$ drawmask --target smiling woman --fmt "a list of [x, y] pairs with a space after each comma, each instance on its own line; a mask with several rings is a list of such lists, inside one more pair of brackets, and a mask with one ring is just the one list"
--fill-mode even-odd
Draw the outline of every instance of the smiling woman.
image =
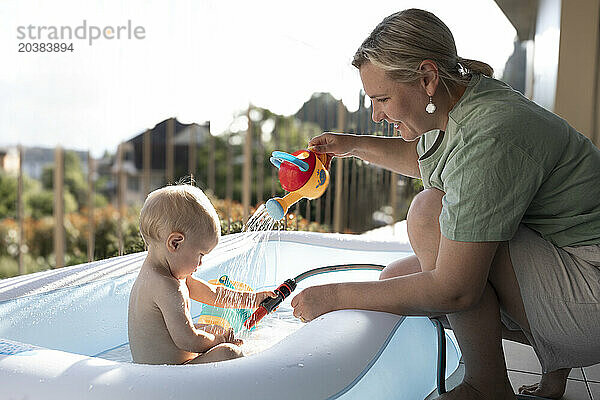
[[394, 123], [403, 137], [386, 137], [325, 133], [310, 140], [311, 149], [332, 156], [355, 156], [402, 174], [421, 177], [425, 189], [411, 203], [407, 219], [408, 235], [416, 256], [392, 263], [381, 273], [380, 281], [317, 286], [305, 289], [292, 300], [294, 315], [310, 320], [333, 310], [352, 308], [392, 312], [402, 315], [447, 315], [462, 348], [466, 374], [463, 383], [441, 398], [448, 399], [481, 398], [514, 399], [501, 346], [502, 333], [533, 346], [545, 373], [540, 384], [521, 391], [554, 398], [562, 397], [570, 368], [591, 365], [600, 361], [600, 343], [590, 339], [600, 336], [600, 268], [600, 150], [561, 118], [522, 96], [504, 83], [491, 78], [492, 68], [483, 62], [461, 58], [457, 54], [452, 33], [438, 17], [424, 10], [411, 9], [392, 14], [379, 24], [356, 51], [353, 64], [359, 69], [365, 92], [373, 99], [373, 121]]

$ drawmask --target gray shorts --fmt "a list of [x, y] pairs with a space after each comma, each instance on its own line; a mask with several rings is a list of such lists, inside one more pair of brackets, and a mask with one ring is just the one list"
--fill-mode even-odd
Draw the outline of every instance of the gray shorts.
[[[510, 255], [521, 293], [531, 333], [524, 332], [533, 346], [542, 366], [543, 371], [547, 372], [562, 368], [582, 367], [600, 363], [600, 245], [565, 247], [557, 247], [545, 240], [536, 232], [522, 224], [509, 244]], [[503, 323], [510, 329], [520, 329], [517, 325], [503, 314]]]

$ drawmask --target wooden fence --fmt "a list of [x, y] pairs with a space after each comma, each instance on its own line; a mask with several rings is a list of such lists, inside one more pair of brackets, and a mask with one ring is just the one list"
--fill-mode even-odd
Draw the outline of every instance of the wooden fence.
[[[285, 221], [297, 230], [299, 218], [328, 227], [331, 232], [361, 232], [403, 217], [414, 193], [410, 180], [357, 159], [351, 158], [335, 158], [330, 169], [331, 177], [330, 186], [322, 197], [313, 201], [301, 200], [293, 207]], [[265, 168], [265, 143], [262, 139], [261, 126], [252, 116], [253, 108], [249, 107], [246, 115], [248, 126], [243, 136], [243, 145], [235, 147], [227, 136], [226, 162], [229, 168], [217, 170], [215, 163], [215, 139], [211, 134], [203, 145], [208, 147], [208, 160], [203, 170], [198, 169], [198, 145], [195, 134], [189, 134], [187, 175], [197, 178], [203, 189], [210, 191], [219, 198], [224, 198], [228, 205], [237, 200], [242, 203], [244, 222], [250, 216], [252, 206], [265, 202], [265, 185], [270, 188], [272, 197], [281, 192], [277, 178], [277, 168]], [[304, 108], [303, 113], [294, 119], [281, 119], [273, 130], [269, 146], [289, 152], [305, 148], [310, 138], [321, 131], [332, 131], [389, 136], [394, 135], [393, 126], [386, 123], [376, 124], [371, 121], [371, 109], [364, 106], [364, 95], [361, 95], [361, 106], [357, 112], [348, 113], [341, 101], [321, 107]], [[64, 150], [58, 146], [55, 150], [54, 167], [54, 239], [55, 269], [64, 266], [65, 245], [64, 186]], [[124, 219], [128, 211], [126, 196], [127, 180], [132, 171], [126, 171], [124, 158], [128, 142], [123, 142], [118, 148], [115, 160], [114, 177], [116, 192], [112, 201], [118, 211], [119, 222]], [[87, 241], [87, 255], [89, 262], [94, 260], [94, 206], [96, 161], [87, 153], [87, 216], [88, 220]], [[167, 120], [164, 179], [165, 184], [176, 182], [182, 177], [175, 175], [175, 119]], [[141, 179], [142, 198], [153, 189], [151, 182], [152, 166], [151, 131], [147, 130], [143, 135], [142, 168], [138, 175]], [[24, 244], [23, 227], [23, 170], [20, 164], [18, 175], [17, 213], [19, 242], [19, 274], [23, 273], [23, 253]], [[117, 223], [120, 256], [124, 251], [124, 242], [121, 224]], [[243, 158], [243, 166], [240, 177], [235, 176], [234, 162]], [[234, 196], [234, 185], [242, 179], [241, 199]], [[230, 232], [232, 219], [230, 209], [225, 217]], [[225, 183], [224, 188], [218, 191], [215, 184], [217, 180]], [[386, 217], [376, 222], [373, 216], [375, 212]], [[23, 159], [22, 149], [19, 145], [19, 160]]]

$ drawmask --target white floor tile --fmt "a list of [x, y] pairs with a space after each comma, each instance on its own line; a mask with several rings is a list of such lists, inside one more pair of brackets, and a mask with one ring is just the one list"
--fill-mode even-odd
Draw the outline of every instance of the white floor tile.
[[507, 340], [503, 340], [503, 345], [507, 367], [507, 369], [512, 370], [541, 374], [542, 371], [541, 366], [533, 349], [531, 346], [525, 345], [520, 343]]
[[[586, 383], [580, 380], [568, 379], [565, 394], [562, 399], [565, 400], [591, 400], [588, 391]], [[512, 371], [508, 372], [513, 389], [517, 392], [519, 387], [523, 385], [533, 384], [539, 381], [541, 375]]]
[[600, 400], [600, 383], [588, 382], [588, 385], [591, 392], [592, 398], [594, 400]]
[[[508, 370], [510, 370], [540, 374], [542, 373], [541, 365], [532, 347], [520, 343], [507, 340], [503, 340], [503, 345], [507, 367]], [[584, 376], [581, 368], [573, 368], [569, 376], [570, 379], [584, 380]], [[600, 376], [600, 367], [597, 372]]]
[[600, 383], [600, 364], [596, 364], [596, 365], [588, 367], [584, 367], [583, 369], [585, 374], [585, 377], [587, 381], [596, 382]]

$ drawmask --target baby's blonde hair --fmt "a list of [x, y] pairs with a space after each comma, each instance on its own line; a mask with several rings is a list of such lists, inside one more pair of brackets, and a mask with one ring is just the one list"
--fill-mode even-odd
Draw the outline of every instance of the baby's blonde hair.
[[147, 245], [151, 243], [165, 239], [171, 232], [179, 232], [190, 235], [218, 239], [220, 235], [220, 222], [216, 211], [208, 198], [202, 190], [192, 185], [181, 184], [179, 185], [166, 186], [150, 193], [147, 197], [140, 213], [140, 223], [139, 227], [142, 237]]
[[473, 72], [491, 77], [494, 70], [484, 62], [458, 57], [454, 39], [450, 30], [440, 19], [430, 12], [418, 9], [407, 9], [388, 16], [379, 23], [358, 49], [355, 54], [352, 63], [358, 69], [368, 61], [385, 71], [390, 78], [405, 83], [419, 79], [424, 74], [418, 69], [423, 60], [431, 60], [436, 63], [440, 80], [448, 91], [450, 86], [467, 85]]

